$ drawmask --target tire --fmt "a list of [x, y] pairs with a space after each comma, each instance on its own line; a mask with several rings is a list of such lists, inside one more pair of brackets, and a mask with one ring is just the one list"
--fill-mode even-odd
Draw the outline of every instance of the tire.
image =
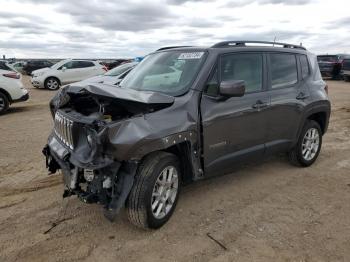
[[[307, 122], [305, 123], [296, 145], [289, 153], [289, 159], [292, 164], [298, 166], [307, 167], [313, 164], [316, 160], [320, 152], [322, 144], [322, 131], [319, 124], [315, 121], [311, 120], [307, 120]], [[315, 133], [309, 133], [313, 131]], [[317, 148], [316, 146], [317, 142], [318, 144]], [[308, 143], [308, 138], [310, 138]]]
[[0, 115], [5, 113], [8, 110], [9, 106], [9, 101], [6, 95], [0, 92]]
[[347, 76], [344, 76], [344, 81], [346, 82], [350, 82], [350, 76], [349, 75], [345, 75]]
[[46, 79], [44, 85], [46, 89], [53, 91], [58, 90], [60, 87], [60, 82], [57, 78], [53, 77], [50, 77]]
[[[176, 206], [180, 189], [180, 177], [181, 179], [179, 160], [175, 155], [165, 152], [155, 152], [146, 157], [139, 167], [135, 179], [134, 183], [126, 203], [127, 216], [130, 222], [139, 228], [148, 229], [157, 229], [164, 225], [170, 218]], [[169, 178], [172, 169], [172, 183], [167, 183], [164, 185], [162, 180], [166, 177]], [[162, 192], [160, 197], [155, 196], [161, 191]], [[161, 212], [157, 214], [158, 208]], [[152, 203], [154, 207], [152, 210]], [[166, 209], [163, 208], [165, 205]]]

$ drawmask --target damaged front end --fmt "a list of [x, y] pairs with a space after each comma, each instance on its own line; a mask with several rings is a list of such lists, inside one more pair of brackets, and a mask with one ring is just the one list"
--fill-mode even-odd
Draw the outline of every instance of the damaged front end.
[[[65, 187], [63, 197], [77, 195], [79, 199], [86, 203], [98, 203], [103, 205], [105, 209], [105, 215], [109, 220], [113, 221], [118, 212], [125, 202], [133, 185], [134, 178], [141, 156], [138, 145], [145, 144], [153, 131], [144, 118], [145, 114], [149, 114], [170, 106], [174, 101], [173, 97], [149, 92], [139, 92], [132, 90], [123, 90], [114, 86], [96, 84], [85, 86], [73, 85], [67, 86], [57, 93], [50, 103], [51, 110], [54, 120], [54, 128], [43, 151], [46, 158], [46, 166], [51, 174], [61, 170], [63, 175]], [[129, 135], [125, 135], [129, 130], [134, 130]], [[147, 148], [144, 152], [153, 148]]]

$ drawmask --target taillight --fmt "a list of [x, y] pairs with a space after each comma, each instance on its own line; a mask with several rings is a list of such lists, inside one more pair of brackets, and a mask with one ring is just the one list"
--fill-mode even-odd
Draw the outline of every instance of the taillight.
[[6, 73], [2, 75], [5, 77], [7, 77], [15, 79], [20, 79], [20, 74], [13, 72], [15, 73]]
[[328, 96], [328, 84], [326, 84], [324, 89]]

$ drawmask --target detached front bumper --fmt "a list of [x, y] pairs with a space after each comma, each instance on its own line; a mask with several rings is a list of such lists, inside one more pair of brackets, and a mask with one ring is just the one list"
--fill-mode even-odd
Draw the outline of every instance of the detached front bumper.
[[48, 143], [42, 151], [46, 158], [46, 166], [50, 174], [56, 173], [57, 170], [62, 170], [65, 187], [63, 197], [77, 195], [79, 199], [85, 203], [98, 203], [104, 206], [104, 215], [112, 222], [120, 210], [124, 205], [133, 185], [134, 177], [138, 164], [134, 162], [123, 162], [114, 161], [107, 164], [102, 162], [99, 166], [94, 165], [92, 169], [90, 165], [74, 165], [71, 160], [74, 159], [74, 153], [59, 141], [55, 135], [50, 135]]

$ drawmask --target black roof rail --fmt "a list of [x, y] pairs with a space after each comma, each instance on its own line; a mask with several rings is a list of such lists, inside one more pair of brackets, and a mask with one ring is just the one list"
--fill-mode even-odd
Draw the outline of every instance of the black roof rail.
[[276, 42], [262, 41], [246, 41], [240, 40], [242, 41], [225, 41], [217, 43], [210, 47], [215, 48], [225, 47], [234, 46], [246, 46], [246, 44], [269, 44], [273, 46], [281, 46], [284, 48], [290, 48], [301, 49], [306, 50], [306, 48], [300, 45], [297, 45], [285, 43]]
[[167, 46], [169, 47], [164, 47], [160, 48], [157, 50], [156, 51], [168, 50], [169, 49], [180, 48], [191, 47], [193, 46]]

